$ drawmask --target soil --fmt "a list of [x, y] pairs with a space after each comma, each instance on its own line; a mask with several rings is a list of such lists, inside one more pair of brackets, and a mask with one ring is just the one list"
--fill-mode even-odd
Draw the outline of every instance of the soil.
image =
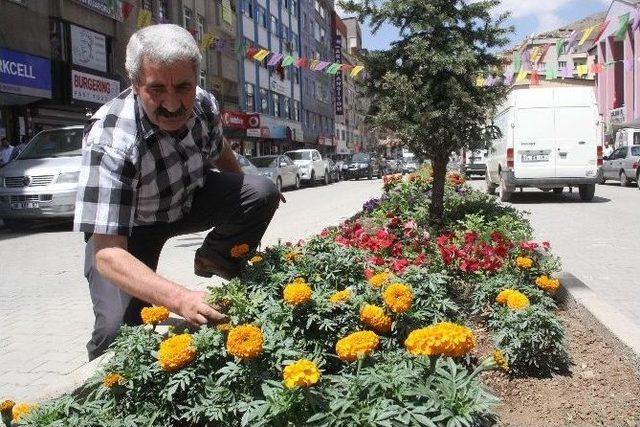
[[[482, 374], [482, 382], [501, 399], [502, 403], [496, 410], [499, 417], [498, 426], [511, 426], [516, 427], [542, 426], [546, 427], [559, 426], [605, 426], [609, 427], [640, 426], [640, 378], [637, 372], [591, 327], [584, 322], [576, 311], [560, 309], [557, 313], [565, 328], [569, 352], [571, 359], [570, 373], [565, 376], [559, 375], [549, 378], [511, 378], [505, 373], [497, 371]], [[487, 332], [480, 330], [478, 334], [478, 349], [481, 354], [490, 354], [492, 347], [491, 339]]]

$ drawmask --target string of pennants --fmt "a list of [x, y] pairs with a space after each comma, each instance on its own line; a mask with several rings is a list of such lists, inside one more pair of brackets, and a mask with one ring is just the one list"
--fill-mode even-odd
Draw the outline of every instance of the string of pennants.
[[[502, 77], [490, 76], [486, 77], [482, 76], [477, 77], [476, 86], [491, 86], [499, 84], [510, 85], [525, 81], [530, 77], [530, 84], [539, 85], [541, 78], [548, 80], [574, 78], [575, 73], [580, 78], [593, 74], [603, 73], [604, 71], [617, 63], [623, 63], [626, 70], [631, 71], [634, 67], [634, 58], [615, 61], [610, 61], [605, 63], [583, 64], [576, 67], [568, 63], [566, 67], [548, 67], [542, 70], [541, 63], [551, 49], [555, 49], [558, 58], [563, 54], [573, 53], [578, 47], [582, 46], [591, 39], [596, 42], [610, 25], [610, 21], [605, 21], [599, 24], [586, 28], [580, 31], [574, 30], [568, 38], [558, 40], [555, 44], [548, 44], [527, 49], [521, 52], [514, 52], [510, 62], [512, 66]], [[633, 32], [640, 27], [640, 8], [637, 8], [633, 19], [630, 12], [619, 16], [618, 27], [613, 34], [616, 41], [623, 41], [630, 26]]]
[[[291, 67], [302, 68], [333, 75], [335, 75], [339, 72], [343, 72], [350, 77], [355, 78], [364, 71], [364, 66], [360, 65], [354, 65], [324, 61], [299, 57], [289, 54], [278, 53], [252, 46], [248, 46], [246, 41], [239, 41], [235, 43], [230, 39], [218, 38], [213, 34], [208, 32], [202, 35], [199, 46], [202, 51], [206, 51], [212, 48], [219, 52], [232, 51], [237, 55], [242, 55], [248, 59], [251, 59], [264, 64], [268, 67], [281, 68]], [[137, 27], [142, 28], [152, 24], [152, 16], [150, 11], [145, 9], [140, 9], [137, 18]], [[197, 29], [188, 29], [197, 40]], [[123, 8], [123, 16], [127, 19], [131, 12], [130, 8], [125, 16]]]

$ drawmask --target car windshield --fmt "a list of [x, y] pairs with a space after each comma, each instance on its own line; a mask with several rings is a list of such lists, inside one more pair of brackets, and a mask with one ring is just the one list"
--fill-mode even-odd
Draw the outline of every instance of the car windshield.
[[292, 160], [311, 160], [311, 152], [309, 151], [291, 151], [284, 154], [288, 155]]
[[30, 141], [26, 147], [18, 157], [19, 160], [48, 158], [81, 156], [82, 152], [82, 145], [83, 129], [61, 129], [57, 130], [45, 131], [38, 134]]
[[256, 157], [252, 159], [253, 162], [256, 167], [260, 168], [264, 168], [271, 167], [275, 166], [275, 162], [277, 158], [277, 156], [265, 156], [261, 157]]
[[356, 162], [367, 162], [370, 160], [370, 156], [369, 154], [361, 153], [357, 153], [352, 156], [351, 161]]

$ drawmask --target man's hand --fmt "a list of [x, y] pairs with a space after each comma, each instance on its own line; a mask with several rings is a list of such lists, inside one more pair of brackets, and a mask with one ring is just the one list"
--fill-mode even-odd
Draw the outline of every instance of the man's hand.
[[206, 292], [185, 290], [178, 305], [178, 314], [185, 318], [190, 323], [197, 325], [205, 325], [210, 322], [219, 323], [227, 320], [229, 318], [222, 313], [218, 307], [213, 307], [205, 302], [208, 295]]

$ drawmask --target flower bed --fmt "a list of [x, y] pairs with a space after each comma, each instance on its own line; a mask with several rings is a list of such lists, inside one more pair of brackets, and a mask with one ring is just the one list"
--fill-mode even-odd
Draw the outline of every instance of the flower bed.
[[[531, 227], [519, 213], [468, 187], [459, 175], [451, 175], [445, 192], [446, 223], [438, 229], [428, 221], [430, 184], [427, 170], [407, 176], [385, 176], [383, 197], [366, 203], [360, 216], [299, 244], [270, 247], [264, 253], [243, 255], [247, 261], [241, 276], [223, 288], [210, 288], [210, 302], [226, 309], [231, 323], [190, 331], [172, 330], [167, 334], [157, 333], [154, 326], [168, 315], [160, 307], [142, 313], [147, 326], [124, 327], [113, 347], [114, 357], [77, 393], [46, 402], [28, 412], [23, 407], [15, 424], [44, 425], [168, 425], [176, 426], [299, 425], [310, 426], [475, 425], [493, 420], [496, 398], [480, 383], [480, 372], [501, 368], [514, 376], [545, 376], [566, 370], [568, 360], [553, 294], [560, 284], [553, 278], [560, 264], [549, 252], [549, 244], [531, 242]], [[472, 325], [481, 324], [491, 331], [496, 347], [480, 355]], [[10, 404], [2, 404], [4, 420], [11, 419]]]

